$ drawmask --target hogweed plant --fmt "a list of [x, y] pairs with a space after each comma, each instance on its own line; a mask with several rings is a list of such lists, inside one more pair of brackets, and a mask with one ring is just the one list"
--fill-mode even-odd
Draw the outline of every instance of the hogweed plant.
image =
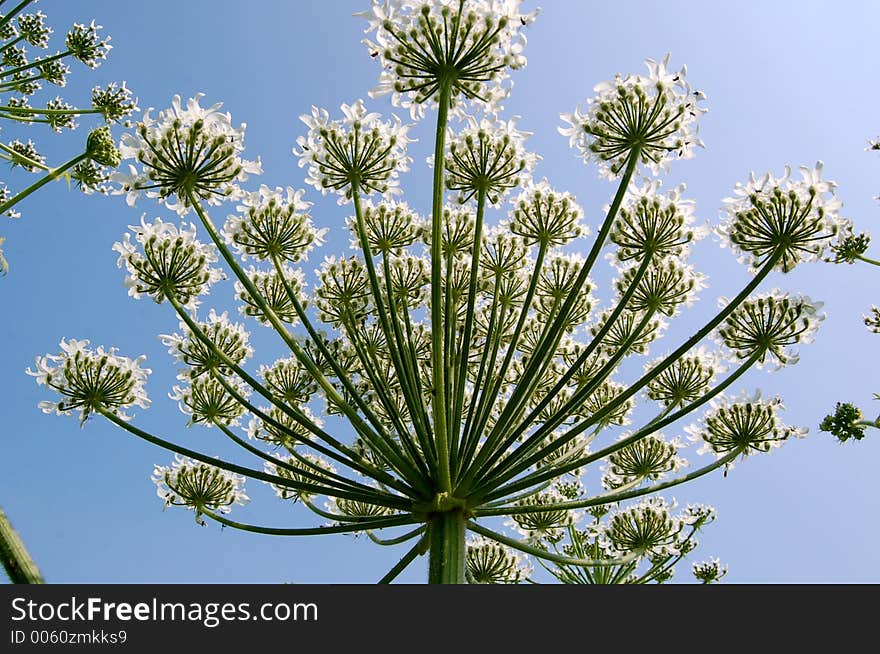
[[[22, 173], [37, 174], [39, 179], [14, 192], [5, 181], [0, 181], [0, 213], [14, 219], [21, 216], [18, 206], [21, 201], [54, 180], [65, 179], [86, 193], [107, 192], [110, 171], [120, 164], [120, 156], [108, 126], [125, 120], [138, 109], [136, 100], [124, 82], [92, 88], [88, 106], [76, 106], [63, 99], [55, 90], [66, 86], [73, 65], [95, 69], [106, 59], [111, 48], [110, 37], [101, 35], [101, 26], [92, 21], [88, 24], [75, 23], [65, 35], [64, 49], [47, 56], [41, 53], [51, 47], [53, 30], [47, 23], [47, 16], [40, 11], [25, 13], [37, 0], [23, 0], [17, 4], [7, 0], [0, 0], [0, 129], [12, 131], [0, 141], [0, 159], [7, 161], [15, 172], [12, 178], [27, 178]], [[51, 166], [32, 139], [26, 137], [37, 124], [55, 133], [75, 130], [81, 121], [97, 115], [105, 122], [89, 131], [82, 150], [65, 162]], [[7, 265], [0, 249], [0, 273], [6, 273]], [[49, 88], [49, 94], [40, 93], [45, 85]]]
[[[826, 416], [820, 425], [820, 429], [830, 433], [843, 443], [851, 439], [858, 440], [864, 438], [867, 428], [880, 429], [880, 413], [874, 420], [866, 419], [861, 409], [854, 404], [847, 402], [838, 402], [834, 413]], [[851, 265], [857, 262], [874, 266], [880, 266], [880, 260], [866, 256], [872, 238], [867, 232], [856, 233], [850, 228], [843, 232], [837, 242], [831, 246], [832, 256], [827, 259], [834, 264], [846, 263]], [[873, 306], [868, 314], [863, 316], [863, 321], [868, 330], [876, 334], [880, 334], [880, 308]], [[870, 141], [866, 150], [871, 151], [880, 150], [880, 137], [875, 141]], [[874, 394], [875, 399], [880, 400], [880, 394]]]
[[[313, 107], [293, 151], [311, 186], [351, 208], [348, 229], [358, 254], [323, 258], [310, 293], [303, 263], [325, 239], [302, 190], [246, 186], [261, 164], [244, 158], [244, 132], [218, 104], [203, 108], [200, 95], [156, 113], [149, 111], [118, 147], [130, 166], [112, 178], [131, 205], [145, 195], [177, 213], [180, 221], [144, 218], [114, 247], [131, 296], [170, 305], [180, 320], [179, 332], [160, 336], [182, 370], [171, 394], [190, 421], [236, 443], [255, 463], [226, 461], [176, 444], [133, 424], [128, 411], [149, 406], [145, 360], [65, 338], [59, 353], [38, 358], [30, 374], [61, 397], [42, 403], [45, 412], [103, 417], [129, 433], [177, 454], [152, 474], [163, 502], [234, 529], [280, 536], [363, 533], [380, 545], [413, 544], [381, 581], [389, 582], [418, 557], [427, 553], [429, 583], [526, 582], [537, 562], [561, 581], [579, 583], [664, 582], [696, 543], [694, 535], [714, 518], [713, 509], [657, 496], [753, 455], [768, 452], [806, 431], [783, 423], [781, 399], [730, 391], [749, 368], [790, 366], [823, 319], [818, 302], [776, 289], [757, 292], [765, 279], [821, 257], [844, 226], [834, 184], [821, 178], [821, 165], [752, 177], [736, 186], [713, 233], [751, 267], [752, 279], [689, 338], [648, 357], [672, 321], [694, 302], [706, 279], [687, 262], [695, 242], [708, 235], [683, 187], [663, 189], [659, 178], [671, 163], [695, 155], [704, 96], [665, 60], [647, 60], [647, 71], [600, 83], [586, 104], [563, 116], [561, 131], [577, 154], [617, 187], [603, 217], [587, 217], [574, 196], [532, 176], [537, 159], [515, 121], [502, 116], [499, 102], [509, 93], [509, 72], [524, 66], [525, 29], [537, 15], [521, 13], [519, 0], [375, 0], [366, 12], [368, 53], [382, 68], [376, 95], [390, 94], [393, 105], [408, 110], [411, 123], [371, 111], [358, 99], [337, 113]], [[234, 505], [247, 504], [247, 479], [269, 483], [279, 498], [317, 516], [310, 525], [268, 528], [227, 518]], [[431, 114], [435, 123], [432, 199], [425, 216], [401, 198], [401, 175], [410, 168], [410, 133]], [[290, 355], [256, 367], [245, 320], [275, 331]], [[213, 285], [227, 275], [234, 279], [240, 317], [201, 308]], [[591, 275], [606, 248], [617, 271], [611, 304], [599, 307]], [[727, 568], [713, 559], [692, 566], [698, 581], [722, 578]], [[325, 428], [321, 412], [348, 421], [347, 434]], [[626, 380], [623, 362], [647, 358], [639, 375]], [[636, 420], [634, 410], [641, 400], [652, 417]], [[690, 466], [695, 448], [712, 461]]]

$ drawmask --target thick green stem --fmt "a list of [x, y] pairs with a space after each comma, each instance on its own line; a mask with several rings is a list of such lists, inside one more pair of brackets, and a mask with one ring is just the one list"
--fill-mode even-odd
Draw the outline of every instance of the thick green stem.
[[431, 271], [431, 332], [432, 354], [432, 408], [440, 477], [439, 481], [440, 489], [448, 493], [452, 490], [446, 414], [446, 381], [447, 371], [444, 366], [444, 329], [442, 277], [442, 236], [445, 144], [449, 105], [451, 97], [451, 88], [449, 80], [441, 82], [435, 147], [432, 210]]
[[2, 509], [0, 509], [0, 561], [5, 569], [11, 583], [18, 584], [42, 584], [44, 581], [38, 568], [28, 553], [21, 539], [11, 525]]
[[459, 509], [451, 511], [435, 513], [431, 517], [428, 524], [429, 550], [429, 565], [428, 584], [465, 584], [465, 569], [466, 547], [465, 539], [467, 520], [463, 511]]

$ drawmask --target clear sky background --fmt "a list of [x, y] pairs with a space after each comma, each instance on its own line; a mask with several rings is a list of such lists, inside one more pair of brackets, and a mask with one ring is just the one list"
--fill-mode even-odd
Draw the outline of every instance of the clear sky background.
[[[0, 501], [50, 582], [375, 582], [409, 547], [383, 548], [353, 536], [285, 539], [196, 526], [190, 511], [165, 510], [149, 477], [154, 463], [167, 464], [173, 457], [98, 419], [79, 430], [76, 419], [42, 415], [36, 404], [47, 395], [24, 372], [37, 354], [56, 351], [60, 337], [89, 338], [93, 344], [117, 345], [128, 356], [148, 355], [152, 409], [137, 411], [136, 424], [208, 453], [232, 456], [217, 430], [185, 429], [186, 419], [166, 395], [174, 382], [175, 366], [155, 335], [178, 329], [171, 308], [128, 298], [111, 247], [140, 216], [174, 218], [166, 209], [142, 199], [134, 210], [119, 198], [85, 197], [58, 183], [21, 205], [22, 220], [2, 224], [11, 273], [0, 281]], [[556, 130], [560, 114], [591, 97], [593, 85], [620, 72], [643, 72], [642, 59], [672, 53], [672, 67], [687, 63], [690, 82], [709, 96], [700, 134], [708, 147], [690, 161], [674, 163], [665, 187], [685, 181], [701, 218], [716, 224], [721, 201], [750, 171], [782, 173], [783, 166], [825, 162], [826, 176], [838, 181], [845, 214], [870, 231], [880, 219], [880, 157], [864, 151], [867, 140], [880, 134], [877, 27], [880, 5], [870, 0], [833, 3], [794, 1], [724, 3], [545, 0], [539, 20], [528, 29], [527, 68], [514, 74], [515, 88], [506, 115], [521, 115], [520, 128], [535, 132], [528, 144], [543, 156], [536, 174], [577, 195], [593, 227], [615, 188], [579, 161]], [[715, 473], [673, 493], [677, 500], [713, 503], [720, 517], [702, 536], [699, 556], [718, 556], [730, 565], [729, 582], [880, 582], [880, 524], [877, 520], [880, 439], [876, 431], [860, 443], [841, 446], [816, 426], [838, 400], [853, 401], [876, 415], [880, 407], [870, 396], [880, 390], [880, 338], [865, 331], [860, 315], [880, 299], [880, 270], [812, 263], [765, 283], [823, 300], [828, 314], [813, 345], [803, 347], [801, 363], [777, 373], [752, 370], [738, 387], [785, 397], [787, 422], [811, 427], [810, 436], [739, 464], [726, 479]], [[365, 22], [351, 14], [368, 7], [368, 1], [204, 0], [133, 2], [82, 0], [75, 2], [40, 2], [59, 38], [70, 22], [96, 19], [114, 39], [110, 60], [95, 73], [77, 65], [64, 96], [83, 100], [94, 83], [125, 79], [143, 107], [168, 107], [172, 94], [206, 93], [204, 105], [222, 100], [236, 123], [247, 122], [246, 156], [262, 156], [265, 174], [253, 184], [303, 186], [303, 175], [290, 151], [303, 127], [297, 118], [314, 104], [331, 109], [368, 94], [380, 71], [360, 42]], [[680, 317], [654, 355], [671, 349], [713, 312], [717, 296], [735, 294], [749, 276], [730, 252], [709, 238], [697, 248], [693, 262], [710, 277], [700, 303]], [[270, 489], [249, 483], [252, 504], [232, 517], [275, 526], [315, 524], [305, 513], [273, 498]], [[415, 170], [402, 180], [409, 201], [422, 211], [429, 209], [429, 178], [423, 163], [432, 139], [433, 115], [414, 132]], [[314, 268], [323, 256], [346, 249], [345, 208], [309, 189], [315, 221], [332, 229], [331, 242], [306, 265]], [[54, 163], [75, 153], [86, 133], [81, 129], [66, 139], [39, 135]], [[254, 325], [255, 366], [283, 354], [269, 331]], [[218, 286], [205, 306], [233, 307], [229, 284]], [[425, 560], [413, 564], [400, 580], [424, 581]], [[599, 295], [607, 300], [609, 273], [601, 272]], [[369, 108], [388, 112], [389, 102], [368, 101]]]

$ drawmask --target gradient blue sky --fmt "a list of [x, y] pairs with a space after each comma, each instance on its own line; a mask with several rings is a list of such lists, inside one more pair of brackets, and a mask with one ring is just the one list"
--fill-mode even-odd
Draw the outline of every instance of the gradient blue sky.
[[[12, 273], [0, 282], [0, 393], [3, 421], [0, 449], [0, 500], [50, 582], [375, 582], [405, 551], [346, 536], [299, 539], [272, 538], [194, 525], [191, 512], [163, 509], [149, 477], [154, 463], [167, 463], [171, 456], [97, 419], [79, 430], [76, 419], [42, 415], [36, 405], [45, 395], [24, 373], [36, 354], [56, 351], [60, 336], [83, 338], [149, 357], [152, 410], [137, 412], [137, 425], [210, 453], [232, 454], [216, 431], [185, 429], [186, 419], [167, 396], [176, 370], [156, 336], [178, 327], [169, 307], [127, 297], [111, 246], [141, 214], [174, 218], [158, 205], [143, 201], [133, 210], [120, 199], [81, 196], [58, 183], [22, 205], [23, 220], [2, 224]], [[579, 161], [556, 130], [559, 116], [590, 96], [593, 85], [620, 72], [642, 72], [642, 59], [671, 53], [674, 68], [687, 63], [691, 82], [709, 96], [701, 134], [707, 146], [694, 160], [674, 163], [666, 187], [685, 181], [701, 218], [716, 223], [721, 201], [747, 174], [824, 160], [827, 177], [838, 181], [846, 215], [868, 230], [880, 219], [880, 157], [864, 151], [867, 139], [880, 134], [877, 26], [880, 8], [876, 2], [785, 1], [721, 3], [545, 0], [539, 20], [528, 30], [527, 68], [514, 74], [515, 86], [506, 114], [523, 116], [519, 126], [534, 133], [528, 144], [544, 157], [536, 174], [577, 195], [593, 224], [614, 189]], [[810, 437], [738, 465], [726, 479], [718, 473], [679, 490], [677, 500], [713, 503], [720, 517], [701, 537], [701, 556], [719, 556], [730, 565], [730, 582], [880, 582], [877, 470], [880, 447], [876, 432], [863, 442], [842, 447], [815, 427], [837, 400], [851, 400], [878, 412], [880, 338], [865, 331], [859, 316], [880, 299], [880, 274], [868, 268], [813, 264], [766, 283], [823, 300], [828, 314], [813, 345], [802, 348], [802, 362], [778, 373], [751, 371], [739, 386], [785, 397], [787, 422], [811, 427]], [[222, 100], [236, 122], [247, 122], [247, 155], [262, 157], [265, 173], [255, 184], [303, 186], [303, 175], [289, 150], [303, 130], [297, 118], [314, 104], [332, 109], [365, 95], [378, 79], [378, 67], [361, 44], [363, 21], [351, 15], [367, 7], [367, 0], [321, 2], [197, 0], [45, 2], [39, 5], [59, 33], [71, 22], [96, 19], [114, 39], [110, 60], [95, 73], [77, 67], [65, 96], [83, 98], [94, 83], [125, 79], [145, 107], [168, 107], [172, 94], [206, 93], [206, 104]], [[694, 261], [711, 279], [700, 303], [677, 322], [657, 354], [688, 334], [715, 309], [715, 297], [736, 293], [748, 276], [730, 253], [709, 238], [697, 248]], [[235, 513], [243, 519], [279, 526], [305, 523], [305, 515], [273, 499], [269, 489], [250, 483], [251, 506]], [[431, 140], [430, 121], [415, 130], [415, 171], [403, 179], [409, 201], [424, 212], [429, 192], [423, 163]], [[347, 247], [343, 208], [310, 190], [316, 220], [334, 234], [324, 253], [337, 253]], [[269, 362], [282, 352], [268, 331], [255, 326], [257, 361]], [[55, 162], [74, 151], [84, 132], [67, 139], [38, 138], [53, 149]], [[416, 583], [425, 579], [425, 564], [418, 561], [400, 579]], [[226, 303], [228, 285], [214, 292], [219, 307]], [[371, 101], [368, 106], [387, 112], [387, 101]]]

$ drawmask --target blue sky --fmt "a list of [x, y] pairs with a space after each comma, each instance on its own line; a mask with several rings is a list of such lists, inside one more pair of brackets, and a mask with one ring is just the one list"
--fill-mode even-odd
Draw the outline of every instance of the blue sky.
[[[166, 464], [172, 457], [97, 419], [79, 430], [76, 419], [43, 415], [35, 406], [45, 395], [24, 373], [35, 355], [55, 351], [62, 335], [119, 347], [125, 355], [148, 355], [153, 409], [137, 412], [137, 425], [209, 453], [232, 454], [215, 431], [185, 428], [186, 419], [167, 396], [176, 368], [155, 336], [178, 328], [170, 307], [128, 298], [111, 247], [140, 216], [174, 218], [164, 208], [143, 200], [132, 210], [120, 198], [83, 197], [58, 183], [21, 205], [23, 219], [2, 224], [11, 271], [0, 283], [0, 393], [3, 421], [0, 449], [0, 501], [50, 582], [375, 582], [404, 553], [405, 548], [380, 548], [360, 537], [282, 539], [196, 526], [189, 511], [163, 510], [149, 477], [153, 463]], [[527, 68], [518, 72], [506, 115], [521, 115], [520, 128], [534, 132], [528, 145], [543, 156], [536, 174], [577, 195], [593, 222], [615, 189], [579, 161], [556, 130], [559, 115], [590, 97], [593, 85], [620, 72], [642, 72], [642, 59], [672, 53], [672, 66], [688, 65], [690, 81], [709, 96], [700, 134], [708, 147], [690, 161], [674, 163], [665, 187], [685, 181], [701, 218], [716, 224], [721, 200], [751, 171], [781, 173], [783, 166], [825, 162], [825, 174], [838, 182], [845, 214], [870, 231], [880, 218], [880, 157], [864, 151], [867, 140], [880, 134], [880, 89], [876, 81], [878, 5], [872, 2], [606, 3], [545, 0], [539, 20], [528, 29]], [[739, 386], [785, 397], [787, 422], [811, 427], [809, 437], [738, 465], [726, 479], [718, 473], [679, 490], [677, 500], [713, 503], [720, 517], [701, 537], [701, 556], [718, 556], [730, 565], [730, 582], [880, 582], [876, 473], [880, 450], [876, 431], [861, 443], [842, 446], [815, 427], [837, 400], [849, 400], [878, 413], [880, 338], [865, 331], [859, 316], [880, 299], [880, 275], [869, 268], [812, 264], [765, 283], [824, 301], [827, 314], [814, 344], [802, 347], [800, 363], [777, 373], [750, 371]], [[82, 100], [93, 84], [125, 79], [144, 107], [168, 107], [172, 94], [206, 93], [205, 104], [223, 100], [235, 123], [247, 122], [247, 156], [261, 155], [265, 173], [254, 184], [303, 186], [303, 175], [290, 151], [303, 127], [297, 118], [314, 104], [332, 109], [366, 95], [378, 78], [378, 67], [360, 43], [364, 22], [351, 14], [367, 7], [367, 0], [320, 2], [202, 0], [138, 2], [83, 0], [75, 3], [44, 1], [39, 6], [59, 33], [71, 22], [96, 19], [114, 39], [110, 60], [94, 73], [77, 66], [65, 96]], [[714, 308], [716, 296], [734, 294], [748, 278], [744, 267], [709, 238], [697, 248], [693, 260], [710, 281], [700, 303], [677, 321], [658, 353], [696, 329]], [[269, 490], [251, 483], [252, 504], [238, 516], [274, 526], [304, 524], [305, 515], [273, 499]], [[428, 209], [428, 177], [422, 164], [431, 142], [431, 119], [413, 131], [415, 171], [402, 179], [409, 201], [422, 211]], [[332, 229], [326, 255], [346, 249], [345, 209], [309, 189], [315, 221]], [[38, 134], [54, 162], [75, 153], [85, 131], [64, 139]], [[253, 326], [258, 362], [268, 362], [283, 353], [269, 332]], [[419, 561], [400, 578], [404, 581], [423, 581], [426, 567]], [[212, 296], [221, 308], [230, 294], [222, 285]], [[383, 99], [367, 106], [386, 113], [391, 107]]]

